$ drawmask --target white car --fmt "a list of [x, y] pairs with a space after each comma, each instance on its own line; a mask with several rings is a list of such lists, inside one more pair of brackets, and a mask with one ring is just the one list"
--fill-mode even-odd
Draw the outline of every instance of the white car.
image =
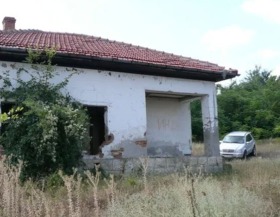
[[229, 158], [245, 158], [249, 155], [254, 156], [256, 156], [256, 146], [255, 141], [253, 137], [250, 132], [242, 131], [235, 131], [237, 132], [232, 132], [226, 135], [220, 143], [220, 154], [222, 157]]

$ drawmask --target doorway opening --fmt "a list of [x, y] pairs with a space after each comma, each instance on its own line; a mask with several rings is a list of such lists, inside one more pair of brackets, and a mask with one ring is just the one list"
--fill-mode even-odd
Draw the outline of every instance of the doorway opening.
[[89, 122], [90, 122], [89, 126], [89, 130], [90, 142], [87, 152], [90, 155], [94, 155], [101, 154], [102, 150], [101, 149], [102, 144], [105, 142], [107, 133], [105, 121], [105, 115], [107, 111], [107, 107], [101, 106], [86, 106], [89, 116]]

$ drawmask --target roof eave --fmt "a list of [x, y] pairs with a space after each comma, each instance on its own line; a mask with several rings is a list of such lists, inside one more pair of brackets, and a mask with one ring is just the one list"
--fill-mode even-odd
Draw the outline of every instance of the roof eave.
[[[215, 71], [202, 70], [189, 68], [176, 67], [172, 66], [165, 66], [142, 62], [132, 61], [114, 58], [108, 58], [96, 57], [58, 52], [54, 58], [53, 63], [59, 66], [63, 66], [72, 67], [94, 69], [131, 73], [149, 75], [150, 75], [179, 78], [187, 79], [202, 80], [216, 82], [232, 78], [239, 75], [238, 74], [237, 70], [225, 70], [217, 72]], [[21, 48], [0, 47], [0, 60], [10, 61], [21, 62], [25, 60], [27, 55], [27, 49]]]

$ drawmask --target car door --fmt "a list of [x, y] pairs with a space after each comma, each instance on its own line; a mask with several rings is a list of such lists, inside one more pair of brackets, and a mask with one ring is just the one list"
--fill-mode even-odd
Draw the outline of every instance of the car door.
[[253, 148], [253, 144], [254, 146], [253, 141], [253, 139], [251, 135], [249, 134], [247, 134], [246, 137], [246, 149], [248, 153], [252, 153], [251, 152]]

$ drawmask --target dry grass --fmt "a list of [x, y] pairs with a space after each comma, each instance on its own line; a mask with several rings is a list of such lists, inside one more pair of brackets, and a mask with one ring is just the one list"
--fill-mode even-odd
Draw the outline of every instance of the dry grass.
[[280, 175], [279, 171], [280, 165], [280, 158], [252, 158], [245, 161], [237, 160], [230, 162], [232, 169], [232, 173], [229, 177], [225, 176], [224, 179], [228, 181], [228, 178], [233, 177], [237, 181], [241, 183], [243, 187], [255, 193], [259, 196], [264, 198], [269, 201], [273, 203], [275, 209], [280, 208]]
[[198, 142], [192, 144], [192, 156], [203, 156], [205, 151], [204, 150], [204, 144], [202, 143], [196, 143]]
[[[276, 138], [278, 139], [274, 139], [258, 140], [256, 143], [257, 150], [257, 154], [262, 157], [270, 157], [268, 158], [275, 157], [279, 157], [280, 159], [280, 138]], [[204, 144], [202, 143], [194, 142], [192, 145], [192, 155], [195, 156], [203, 156], [204, 154]]]
[[241, 217], [258, 216], [271, 216], [271, 210], [273, 210], [273, 206], [272, 202], [266, 200], [252, 192], [242, 187], [239, 182], [230, 183], [226, 186], [220, 184], [220, 181], [212, 177], [202, 178], [204, 177], [189, 178], [186, 176], [179, 176], [175, 174], [165, 178], [165, 183], [159, 182], [156, 186], [152, 186], [153, 191], [147, 193], [142, 191], [132, 194], [120, 194], [114, 208], [108, 207], [105, 213], [106, 216], [123, 216], [129, 216], [133, 217], [144, 216], [152, 217], [157, 216], [225, 216], [237, 216]]
[[259, 156], [266, 157], [279, 157], [280, 159], [280, 138], [275, 139], [261, 140], [257, 141], [257, 152]]
[[[104, 181], [100, 175], [94, 176], [88, 172], [82, 179], [79, 175], [67, 176], [60, 174], [63, 180], [63, 186], [58, 186], [53, 189], [45, 189], [44, 186], [39, 187], [36, 183], [28, 182], [23, 185], [18, 181], [19, 169], [8, 167], [0, 160], [0, 216], [9, 217], [43, 216], [52, 217], [66, 216], [77, 217], [99, 216], [116, 217], [120, 216], [139, 217], [159, 216], [163, 217], [176, 216], [207, 217], [212, 216], [231, 217], [280, 216], [280, 175], [279, 171], [280, 165], [280, 158], [265, 158], [256, 157], [245, 161], [239, 160], [228, 161], [226, 166], [227, 170], [221, 174], [205, 177], [201, 175], [194, 177], [187, 174], [174, 174], [166, 176], [148, 176], [146, 172], [147, 159], [141, 159], [143, 170], [142, 176], [135, 176], [123, 177], [116, 180], [113, 176]], [[271, 142], [263, 145], [277, 151], [278, 143]], [[267, 149], [260, 149], [262, 154]]]

